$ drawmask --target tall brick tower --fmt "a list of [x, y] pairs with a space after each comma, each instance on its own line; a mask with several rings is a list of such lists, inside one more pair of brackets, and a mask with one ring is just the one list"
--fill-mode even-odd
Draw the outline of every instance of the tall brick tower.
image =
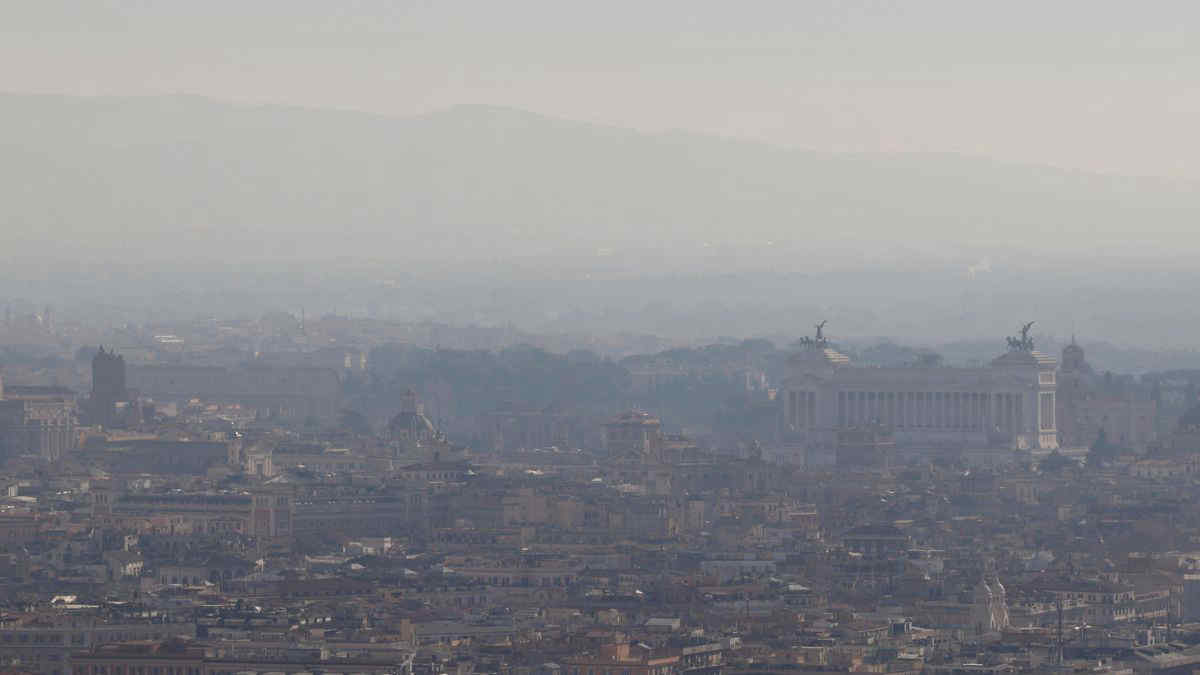
[[102, 345], [92, 360], [92, 387], [90, 403], [91, 422], [105, 426], [112, 426], [116, 420], [116, 402], [127, 400], [128, 395], [126, 388], [126, 365], [123, 357], [112, 351], [106, 351]]

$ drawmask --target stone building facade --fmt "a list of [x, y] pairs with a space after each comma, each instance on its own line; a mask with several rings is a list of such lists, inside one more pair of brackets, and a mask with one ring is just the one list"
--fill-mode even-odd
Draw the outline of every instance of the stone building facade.
[[802, 446], [835, 448], [841, 431], [870, 428], [889, 430], [896, 447], [1031, 449], [1058, 448], [1056, 417], [1056, 359], [1032, 349], [1032, 343], [1012, 347], [985, 367], [967, 368], [916, 365], [908, 367], [857, 367], [823, 340], [809, 340], [789, 361], [779, 394], [783, 442]]
[[36, 455], [48, 461], [58, 461], [77, 446], [77, 408], [72, 390], [56, 387], [28, 386], [11, 386], [6, 390], [0, 385], [0, 455], [11, 456], [27, 454]]
[[1086, 360], [1084, 349], [1073, 340], [1063, 349], [1058, 384], [1058, 422], [1061, 444], [1070, 447], [1088, 447], [1095, 443], [1103, 431], [1108, 442], [1122, 448], [1143, 452], [1157, 442], [1156, 423], [1158, 415], [1157, 403], [1139, 391], [1108, 391], [1103, 385], [1103, 378], [1097, 375]]

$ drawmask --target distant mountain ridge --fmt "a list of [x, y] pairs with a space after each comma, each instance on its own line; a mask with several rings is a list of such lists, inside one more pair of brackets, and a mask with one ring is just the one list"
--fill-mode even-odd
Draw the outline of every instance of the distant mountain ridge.
[[1150, 238], [1192, 231], [1200, 213], [1200, 192], [1187, 183], [1096, 175], [946, 156], [843, 156], [773, 148], [753, 143], [676, 133], [648, 134], [487, 106], [462, 106], [414, 118], [391, 118], [357, 112], [227, 104], [197, 97], [87, 98], [0, 94], [0, 174], [6, 200], [0, 212], [0, 246], [15, 254], [32, 254], [51, 246], [80, 253], [121, 255], [132, 246], [151, 254], [268, 257], [327, 255], [389, 257], [537, 255], [627, 247], [675, 250], [772, 242], [804, 250], [828, 240], [1021, 242], [1062, 251], [1090, 238]]

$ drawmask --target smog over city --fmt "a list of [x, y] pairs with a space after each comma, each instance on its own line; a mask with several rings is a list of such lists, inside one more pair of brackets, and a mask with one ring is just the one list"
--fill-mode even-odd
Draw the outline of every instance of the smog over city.
[[0, 675], [819, 675], [1191, 675], [1200, 670], [1200, 134], [1200, 51], [1195, 3], [874, 1], [415, 2], [45, 0], [0, 8]]

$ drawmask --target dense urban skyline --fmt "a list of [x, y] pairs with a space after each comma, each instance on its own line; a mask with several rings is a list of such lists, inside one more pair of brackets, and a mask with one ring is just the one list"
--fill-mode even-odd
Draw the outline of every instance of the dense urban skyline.
[[1200, 664], [1200, 278], [1200, 162], [1193, 120], [1200, 105], [1200, 52], [1187, 30], [1200, 14], [1192, 4], [887, 2], [415, 2], [282, 0], [188, 3], [48, 0], [0, 10], [0, 675], [1197, 675]]

